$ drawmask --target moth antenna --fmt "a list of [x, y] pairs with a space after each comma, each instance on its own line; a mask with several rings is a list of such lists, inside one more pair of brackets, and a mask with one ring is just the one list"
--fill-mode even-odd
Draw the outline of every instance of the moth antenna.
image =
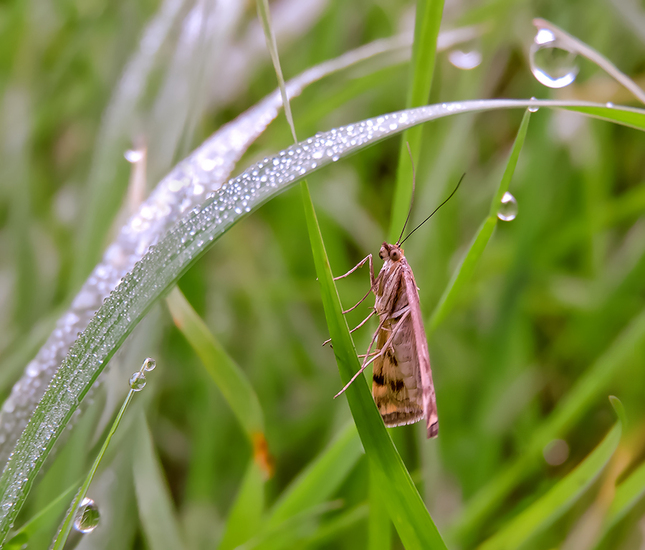
[[415, 182], [416, 178], [414, 162], [410, 147], [409, 142], [406, 142], [407, 147], [410, 158], [412, 169], [412, 193], [411, 198], [410, 205], [407, 217], [398, 240], [396, 244], [398, 247], [401, 243], [401, 240], [403, 236], [405, 229], [410, 219], [415, 191]]
[[425, 219], [410, 232], [404, 240], [396, 244], [402, 245], [412, 234], [424, 224], [443, 206], [453, 197], [459, 188], [466, 174], [464, 173], [461, 177], [455, 188], [449, 196]]

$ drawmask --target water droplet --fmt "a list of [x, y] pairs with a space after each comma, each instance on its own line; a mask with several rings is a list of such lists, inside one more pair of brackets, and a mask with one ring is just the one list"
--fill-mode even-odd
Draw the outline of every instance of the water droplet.
[[156, 361], [150, 357], [145, 359], [142, 366], [144, 370], [145, 371], [149, 372], [155, 369], [156, 365]]
[[532, 73], [539, 82], [550, 88], [562, 88], [572, 83], [578, 74], [579, 68], [576, 63], [576, 54], [565, 48], [549, 29], [539, 29], [530, 50], [530, 64]]
[[124, 156], [127, 161], [131, 163], [135, 163], [140, 161], [143, 157], [143, 152], [140, 150], [129, 150], [125, 151]]
[[614, 106], [615, 105], [611, 102], [607, 102], [606, 105], [607, 108], [613, 108]]
[[503, 196], [501, 200], [501, 206], [499, 210], [497, 215], [500, 220], [505, 221], [511, 221], [515, 219], [517, 215], [518, 209], [518, 205], [517, 201], [514, 196], [510, 192], [506, 192]]
[[451, 64], [457, 68], [464, 70], [470, 70], [479, 66], [482, 61], [482, 55], [479, 50], [475, 49], [465, 51], [464, 49], [456, 49], [449, 52], [448, 57]]
[[79, 532], [84, 534], [92, 532], [97, 526], [99, 522], [100, 516], [98, 508], [94, 501], [88, 497], [84, 498], [75, 514], [74, 523], [74, 528]]
[[[536, 105], [537, 106], [529, 106], [528, 108], [529, 112], [534, 113], [538, 111], [539, 109], [540, 108]], [[536, 101], [536, 99], [535, 97], [531, 97], [531, 101]]]
[[543, 455], [546, 462], [550, 465], [555, 466], [563, 464], [567, 459], [569, 455], [569, 447], [566, 441], [562, 439], [556, 439], [549, 442], [543, 449]]
[[130, 387], [135, 391], [141, 391], [145, 387], [146, 383], [146, 378], [144, 373], [140, 372], [135, 372], [131, 377], [129, 382]]

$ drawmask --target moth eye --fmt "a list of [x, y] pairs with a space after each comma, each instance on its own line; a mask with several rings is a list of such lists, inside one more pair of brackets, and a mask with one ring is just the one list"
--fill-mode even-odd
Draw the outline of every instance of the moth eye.
[[387, 251], [386, 249], [382, 247], [379, 252], [379, 256], [381, 259], [385, 259], [388, 255]]
[[400, 251], [398, 250], [394, 250], [391, 254], [391, 258], [393, 261], [397, 261], [400, 259], [401, 255]]

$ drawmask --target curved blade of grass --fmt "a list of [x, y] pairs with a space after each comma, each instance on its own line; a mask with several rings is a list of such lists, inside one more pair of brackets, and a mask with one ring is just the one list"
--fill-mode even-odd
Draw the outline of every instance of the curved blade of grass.
[[[381, 490], [381, 497], [405, 547], [409, 550], [420, 549], [446, 549], [445, 545], [393, 443], [385, 428], [368, 388], [364, 377], [359, 377], [345, 392], [360, 437], [376, 481]], [[320, 283], [324, 308], [342, 383], [346, 384], [360, 367], [356, 352], [342, 310], [312, 203], [307, 189], [303, 187], [303, 196], [308, 229], [317, 275]]]
[[[217, 131], [166, 176], [141, 206], [135, 216], [123, 227], [77, 295], [68, 310], [58, 320], [57, 326], [28, 367], [3, 406], [0, 418], [0, 463], [4, 464], [43, 393], [74, 342], [77, 334], [86, 328], [90, 320], [107, 295], [142, 256], [151, 244], [159, 241], [167, 230], [187, 211], [201, 203], [209, 193], [217, 191], [230, 175], [240, 157], [276, 117], [282, 105], [281, 93], [278, 89]], [[285, 84], [289, 97], [296, 97], [309, 85], [329, 75], [402, 47], [401, 40], [378, 40], [308, 69]], [[114, 109], [127, 119], [128, 106], [133, 98], [126, 94], [108, 109], [111, 114]], [[123, 78], [136, 89], [140, 84], [136, 69], [141, 67], [141, 62], [133, 62]], [[151, 34], [160, 38], [162, 34], [154, 22]], [[165, 13], [169, 7], [167, 2], [161, 10]], [[106, 128], [108, 135], [118, 130]], [[172, 16], [169, 12], [162, 19]]]
[[[175, 324], [185, 337], [199, 357], [207, 371], [219, 389], [237, 418], [251, 443], [255, 448], [256, 453], [261, 452], [262, 447], [266, 448], [264, 433], [264, 415], [258, 398], [251, 384], [245, 374], [216, 339], [177, 287], [167, 296], [166, 301]], [[261, 460], [261, 456], [257, 455], [257, 459]], [[269, 464], [265, 459], [264, 463]]]
[[231, 550], [246, 542], [258, 532], [261, 527], [261, 523], [264, 506], [264, 485], [265, 473], [255, 461], [251, 461], [248, 467], [235, 502], [228, 516], [223, 536], [218, 546], [218, 550]]
[[[427, 104], [430, 94], [436, 61], [437, 44], [441, 23], [444, 4], [444, 0], [417, 0], [416, 6], [415, 29], [406, 108], [412, 108]], [[422, 127], [414, 127], [404, 132], [401, 139], [389, 234], [389, 242], [396, 242], [403, 228], [407, 215], [410, 203], [412, 190], [412, 165], [410, 161], [407, 145], [409, 143], [413, 161], [418, 165], [419, 154], [421, 149], [422, 133]]]
[[620, 369], [628, 365], [629, 359], [638, 345], [645, 340], [645, 310], [633, 319], [600, 358], [594, 363], [561, 401], [533, 436], [524, 453], [489, 482], [468, 504], [458, 521], [451, 530], [451, 536], [461, 541], [468, 540], [489, 515], [493, 514], [500, 502], [527, 476], [538, 466], [543, 447], [550, 441], [562, 436], [578, 421], [598, 396], [602, 394], [619, 373]]
[[323, 503], [333, 496], [356, 463], [362, 454], [362, 447], [357, 433], [354, 424], [348, 424], [320, 456], [301, 474], [291, 483], [271, 509], [266, 527], [270, 529], [276, 527], [281, 523], [309, 508]]
[[[135, 390], [131, 389], [128, 393], [121, 408], [118, 413], [92, 466], [89, 472], [71, 504], [52, 545], [52, 550], [62, 550], [64, 547], [73, 525], [76, 512], [86, 495], [94, 476], [111, 440], [119, 425], [123, 416], [135, 393]], [[140, 375], [144, 372], [144, 364], [140, 369]]]
[[211, 195], [200, 205], [189, 212], [122, 278], [114, 291], [107, 297], [86, 328], [76, 340], [35, 409], [0, 477], [0, 542], [4, 539], [26, 497], [38, 471], [77, 408], [119, 346], [157, 300], [171, 289], [180, 276], [206, 251], [213, 242], [247, 214], [313, 171], [417, 124], [454, 114], [504, 108], [539, 106], [564, 108], [577, 107], [596, 109], [593, 116], [645, 129], [645, 111], [637, 109], [604, 107], [584, 102], [521, 100], [477, 100], [429, 106], [381, 116], [318, 134], [252, 166]]
[[580, 497], [599, 475], [614, 453], [619, 443], [622, 431], [622, 422], [618, 422], [589, 456], [570, 473], [553, 487], [542, 497], [512, 520], [506, 524], [504, 528], [480, 546], [480, 550], [514, 550], [518, 548], [536, 533], [545, 528], [564, 514]]
[[180, 550], [185, 547], [182, 540], [180, 526], [174, 510], [174, 504], [155, 450], [153, 441], [145, 415], [142, 411], [137, 423], [139, 432], [136, 442], [133, 464], [133, 475], [138, 511], [147, 545], [152, 550]]
[[507, 191], [511, 182], [527, 132], [531, 112], [527, 109], [521, 123], [503, 175], [496, 193], [491, 203], [489, 214], [480, 227], [466, 254], [456, 269], [449, 283], [443, 293], [431, 317], [429, 324], [429, 330], [434, 331], [451, 310], [462, 288], [471, 278], [476, 266], [486, 247], [498, 222], [498, 213], [501, 207], [501, 199]]

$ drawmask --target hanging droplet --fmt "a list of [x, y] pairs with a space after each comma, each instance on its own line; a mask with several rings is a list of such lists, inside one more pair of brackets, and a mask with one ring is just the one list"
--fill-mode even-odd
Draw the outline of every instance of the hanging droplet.
[[576, 54], [567, 49], [556, 37], [553, 32], [548, 29], [539, 29], [530, 48], [530, 65], [532, 73], [539, 82], [550, 88], [562, 88], [572, 83], [578, 74], [579, 68], [576, 62]]
[[152, 358], [148, 357], [144, 361], [142, 366], [143, 370], [149, 372], [155, 369], [156, 365], [156, 361]]
[[454, 67], [464, 70], [470, 70], [479, 66], [482, 61], [482, 53], [477, 49], [468, 50], [464, 49], [456, 49], [449, 52], [448, 59]]
[[100, 516], [98, 508], [94, 501], [90, 498], [87, 497], [83, 499], [76, 512], [74, 520], [74, 528], [79, 532], [84, 534], [92, 532], [97, 526], [99, 522]]
[[129, 162], [131, 163], [135, 163], [140, 161], [143, 157], [143, 152], [140, 150], [126, 150], [124, 154], [125, 159]]
[[[529, 112], [534, 113], [538, 111], [539, 110], [539, 106], [535, 105], [536, 106], [529, 106], [528, 109]], [[535, 97], [531, 97], [531, 101], [537, 101], [537, 99]]]
[[514, 196], [510, 192], [506, 192], [503, 196], [501, 200], [501, 205], [497, 215], [498, 218], [503, 221], [511, 221], [515, 219], [517, 215], [518, 209], [518, 205], [517, 201]]
[[145, 387], [146, 383], [146, 378], [144, 372], [135, 372], [131, 377], [129, 381], [130, 388], [135, 391], [141, 391]]

